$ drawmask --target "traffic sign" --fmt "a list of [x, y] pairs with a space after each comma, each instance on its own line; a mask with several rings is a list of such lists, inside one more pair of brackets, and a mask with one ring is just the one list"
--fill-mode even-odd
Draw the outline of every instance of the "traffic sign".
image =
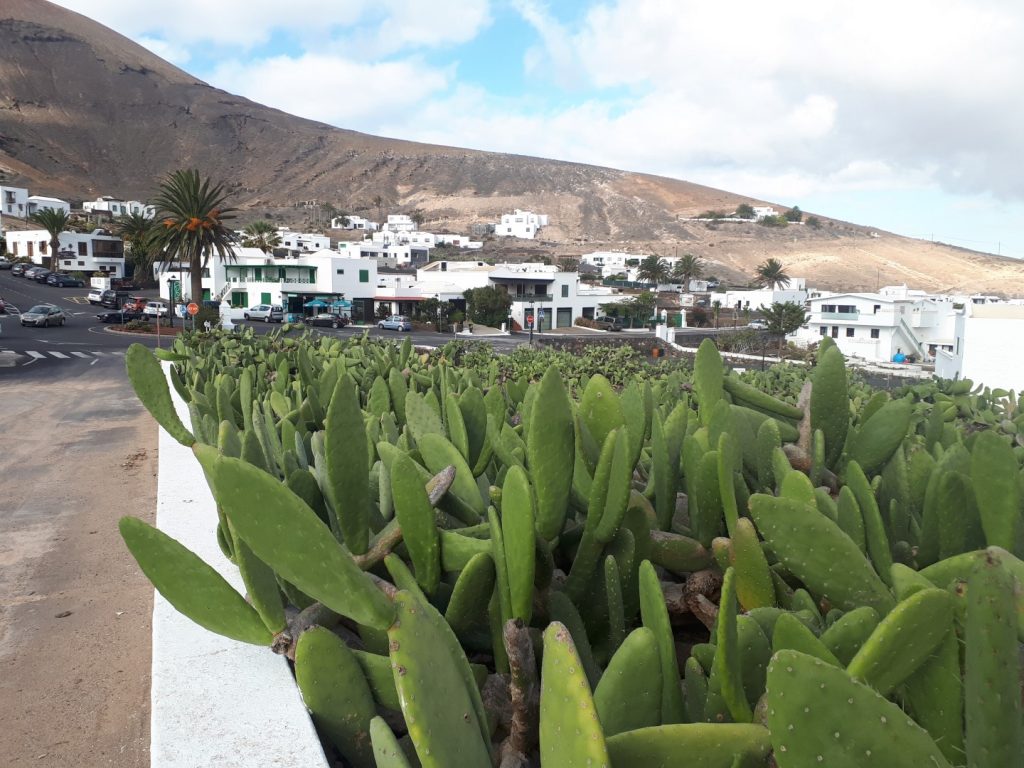
[[530, 326], [532, 326], [534, 322], [534, 317], [532, 314], [526, 316], [526, 323]]
[[187, 309], [189, 315], [194, 316], [199, 313], [199, 306], [194, 302], [188, 304]]

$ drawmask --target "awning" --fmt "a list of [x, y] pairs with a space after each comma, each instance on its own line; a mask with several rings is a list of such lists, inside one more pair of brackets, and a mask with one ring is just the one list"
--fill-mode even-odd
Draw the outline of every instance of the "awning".
[[326, 307], [329, 305], [325, 302], [319, 299], [314, 299], [314, 300], [307, 302], [302, 306], [309, 308], [313, 307], [318, 308]]

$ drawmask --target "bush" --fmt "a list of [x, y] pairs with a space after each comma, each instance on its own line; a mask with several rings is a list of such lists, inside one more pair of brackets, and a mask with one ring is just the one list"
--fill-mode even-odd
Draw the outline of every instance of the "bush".
[[588, 318], [582, 317], [577, 317], [574, 321], [574, 325], [581, 327], [598, 329], [597, 323], [593, 320]]
[[123, 325], [125, 329], [131, 331], [138, 331], [147, 332], [151, 330], [151, 326], [148, 320], [133, 320]]
[[758, 220], [758, 223], [762, 226], [773, 228], [779, 228], [786, 227], [789, 223], [786, 217], [781, 215], [775, 216], [765, 216]]

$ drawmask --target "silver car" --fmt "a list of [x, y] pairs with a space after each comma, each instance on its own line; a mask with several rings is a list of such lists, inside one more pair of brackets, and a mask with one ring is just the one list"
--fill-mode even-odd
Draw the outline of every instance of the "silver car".
[[277, 305], [262, 304], [251, 307], [243, 313], [244, 320], [262, 320], [265, 322], [276, 322], [281, 323], [284, 319], [284, 314], [283, 307]]
[[52, 304], [40, 304], [33, 307], [20, 315], [20, 324], [23, 326], [29, 325], [39, 327], [47, 327], [52, 325], [63, 326], [66, 321], [66, 316], [62, 309]]

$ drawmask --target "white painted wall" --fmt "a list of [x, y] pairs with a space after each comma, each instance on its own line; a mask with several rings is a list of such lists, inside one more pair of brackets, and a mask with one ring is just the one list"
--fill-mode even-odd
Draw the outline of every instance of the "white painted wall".
[[0, 214], [14, 217], [25, 218], [28, 214], [28, 189], [4, 185], [0, 187]]
[[537, 214], [532, 212], [515, 209], [512, 214], [504, 214], [495, 228], [495, 235], [505, 237], [516, 237], [524, 239], [534, 239], [540, 228], [548, 224], [548, 216], [544, 214]]
[[[121, 238], [105, 234], [103, 230], [96, 230], [92, 233], [62, 232], [59, 238], [59, 267], [62, 272], [101, 272], [111, 277], [124, 277], [123, 244]], [[22, 257], [30, 257], [32, 262], [49, 267], [49, 234], [44, 230], [6, 231], [5, 237], [8, 255]], [[121, 256], [108, 254], [103, 248], [109, 242]]]
[[1004, 304], [968, 305], [956, 318], [954, 344], [952, 352], [938, 354], [936, 364], [936, 374], [943, 378], [957, 378], [966, 379], [995, 388], [1013, 389], [1018, 392], [1024, 391], [1024, 358], [1018, 352], [1024, 333], [1024, 307]]
[[69, 202], [55, 198], [33, 195], [27, 198], [27, 212], [30, 216], [35, 213], [47, 209], [57, 211], [61, 211], [66, 214], [70, 214], [71, 207]]

